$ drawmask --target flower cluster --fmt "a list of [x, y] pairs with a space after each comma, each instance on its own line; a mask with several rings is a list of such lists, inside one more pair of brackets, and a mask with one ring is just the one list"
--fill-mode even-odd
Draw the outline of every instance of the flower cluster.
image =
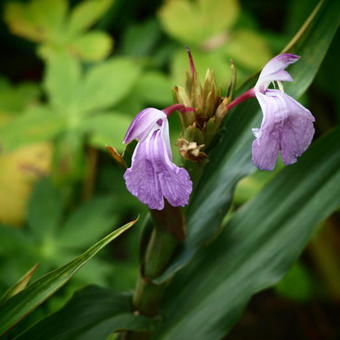
[[[314, 128], [313, 124], [315, 120], [311, 112], [283, 91], [281, 82], [293, 80], [289, 73], [285, 70], [287, 66], [297, 61], [299, 57], [292, 54], [282, 54], [270, 60], [263, 69], [254, 88], [247, 91], [226, 106], [226, 110], [230, 110], [239, 103], [251, 97], [256, 97], [262, 109], [263, 117], [260, 128], [254, 128], [253, 133], [256, 138], [252, 145], [252, 160], [255, 166], [263, 170], [272, 170], [275, 166], [279, 152], [284, 163], [288, 165], [296, 162], [298, 157], [305, 151], [311, 142], [314, 134]], [[169, 138], [169, 128], [167, 115], [176, 110], [184, 112], [195, 110], [191, 108], [187, 108], [182, 104], [177, 104], [161, 111], [154, 108], [148, 108], [142, 111], [135, 117], [128, 130], [124, 139], [124, 144], [136, 139], [138, 143], [133, 153], [131, 167], [126, 170], [124, 176], [128, 190], [151, 209], [162, 210], [164, 206], [164, 200], [174, 207], [187, 205], [192, 189], [192, 184], [188, 172], [183, 168], [176, 166], [172, 161], [172, 155]], [[279, 88], [268, 88], [273, 83]], [[193, 60], [191, 64], [194, 70]]]

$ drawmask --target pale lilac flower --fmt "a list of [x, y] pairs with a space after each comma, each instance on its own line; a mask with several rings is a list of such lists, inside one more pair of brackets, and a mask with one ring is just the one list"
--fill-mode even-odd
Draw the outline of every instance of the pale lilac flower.
[[166, 113], [154, 108], [147, 108], [140, 112], [135, 118], [131, 124], [127, 132], [123, 142], [128, 143], [137, 138], [138, 142], [133, 154], [131, 167], [126, 170], [124, 177], [128, 190], [151, 209], [162, 210], [164, 207], [164, 198], [171, 206], [184, 206], [188, 204], [189, 197], [192, 190], [192, 184], [188, 172], [183, 168], [176, 166], [172, 161], [172, 155], [169, 137], [169, 127]]
[[287, 165], [297, 162], [298, 157], [304, 152], [311, 143], [314, 133], [313, 123], [315, 120], [310, 111], [280, 89], [268, 89], [270, 83], [277, 82], [279, 88], [281, 88], [281, 81], [292, 81], [293, 79], [285, 69], [288, 65], [297, 61], [301, 57], [291, 54], [282, 54], [273, 58], [265, 65], [253, 90], [258, 100], [263, 112], [263, 120], [259, 129], [252, 129], [256, 138], [253, 143], [252, 148], [252, 160], [255, 166], [263, 170], [272, 170], [275, 166], [279, 151], [283, 161]]

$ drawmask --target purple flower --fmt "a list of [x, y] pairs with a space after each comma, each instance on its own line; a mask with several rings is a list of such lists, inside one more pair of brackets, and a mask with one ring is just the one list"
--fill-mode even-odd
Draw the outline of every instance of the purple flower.
[[139, 141], [133, 153], [131, 167], [126, 170], [124, 177], [128, 190], [151, 209], [162, 210], [164, 207], [164, 198], [171, 206], [184, 206], [188, 204], [190, 194], [192, 190], [192, 184], [188, 172], [183, 168], [177, 167], [172, 161], [172, 155], [169, 137], [169, 127], [166, 113], [154, 108], [147, 108], [140, 112], [132, 122], [127, 132], [123, 142], [128, 143], [135, 139]]
[[[252, 145], [252, 160], [255, 166], [263, 170], [272, 170], [275, 166], [279, 151], [285, 164], [288, 165], [295, 163], [297, 159], [307, 148], [311, 143], [314, 133], [313, 123], [315, 120], [311, 112], [300, 104], [294, 99], [283, 92], [282, 88], [281, 81], [292, 81], [293, 79], [285, 69], [288, 65], [297, 61], [301, 57], [291, 54], [282, 54], [270, 60], [264, 67], [254, 88], [255, 95], [258, 100], [263, 112], [263, 120], [259, 129], [252, 129], [256, 138]], [[279, 89], [267, 89], [272, 82], [277, 82]]]

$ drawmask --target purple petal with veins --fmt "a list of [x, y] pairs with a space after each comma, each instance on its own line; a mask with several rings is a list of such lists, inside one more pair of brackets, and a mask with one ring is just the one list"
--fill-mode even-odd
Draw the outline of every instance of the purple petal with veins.
[[296, 62], [300, 57], [296, 55], [292, 54], [281, 54], [271, 59], [265, 66], [262, 70], [260, 74], [259, 78], [255, 86], [255, 90], [263, 92], [267, 89], [270, 83], [274, 81], [291, 81], [293, 80], [289, 73], [284, 69], [289, 65]]
[[[153, 120], [153, 125], [150, 124], [150, 117], [147, 117], [148, 130], [150, 132], [147, 135], [145, 128], [143, 133], [134, 133], [144, 129], [138, 127], [130, 136], [141, 136], [133, 154], [131, 167], [125, 171], [124, 177], [128, 190], [151, 209], [162, 210], [164, 207], [164, 198], [168, 201], [171, 206], [184, 206], [188, 204], [189, 199], [192, 189], [192, 184], [188, 172], [183, 168], [176, 166], [172, 161], [172, 155], [170, 146], [168, 121], [162, 117], [160, 123], [157, 118]], [[143, 124], [144, 115], [140, 117], [136, 124]], [[131, 137], [125, 139], [130, 140]]]
[[167, 119], [166, 114], [160, 110], [153, 108], [147, 108], [139, 112], [130, 125], [127, 131], [123, 141], [126, 144], [130, 142], [135, 139], [140, 140], [144, 139], [152, 130], [160, 126], [162, 122]]
[[265, 94], [255, 93], [263, 112], [263, 119], [260, 129], [255, 129], [255, 134], [256, 138], [252, 146], [252, 158], [254, 165], [263, 170], [272, 170], [275, 166], [279, 151], [286, 166], [295, 163], [297, 159], [307, 148], [311, 143], [314, 133], [313, 123], [315, 120], [312, 113], [288, 95], [278, 90], [267, 90]]

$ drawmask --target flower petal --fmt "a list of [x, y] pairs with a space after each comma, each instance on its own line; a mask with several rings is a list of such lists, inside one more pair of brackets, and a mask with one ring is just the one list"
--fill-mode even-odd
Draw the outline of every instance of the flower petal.
[[274, 81], [291, 81], [293, 80], [289, 73], [285, 69], [288, 65], [296, 62], [300, 57], [296, 55], [292, 54], [281, 54], [271, 59], [264, 67], [261, 72], [258, 80], [255, 86], [255, 90], [263, 92], [267, 89], [270, 83]]
[[179, 206], [184, 206], [188, 204], [189, 199], [192, 189], [192, 183], [189, 175], [186, 169], [178, 167], [171, 161], [172, 157], [171, 151], [169, 152], [170, 148], [168, 126], [167, 120], [162, 127], [160, 132], [161, 136], [159, 140], [159, 154], [160, 158], [158, 164], [159, 177], [159, 181], [161, 186], [163, 195], [170, 204], [171, 205], [176, 207]]
[[279, 140], [279, 132], [273, 126], [267, 128], [263, 130], [260, 136], [253, 141], [252, 148], [252, 161], [254, 165], [258, 168], [262, 170], [273, 170], [275, 166], [277, 159], [280, 145]]
[[275, 166], [280, 148], [280, 129], [284, 121], [287, 117], [287, 113], [284, 106], [282, 106], [282, 101], [274, 94], [282, 92], [276, 90], [268, 90], [265, 95], [259, 92], [255, 93], [261, 107], [263, 114], [263, 118], [260, 129], [256, 131], [256, 139], [252, 145], [252, 160], [254, 165], [261, 170], [273, 170]]
[[307, 149], [311, 142], [315, 131], [313, 124], [315, 120], [310, 111], [305, 108], [291, 97], [283, 93], [281, 95], [285, 102], [289, 113], [281, 130], [280, 148], [282, 159], [286, 165], [292, 164], [296, 162], [298, 157]]
[[160, 128], [152, 132], [145, 138], [138, 143], [133, 156], [131, 168], [127, 169], [124, 176], [128, 190], [142, 202], [148, 205], [150, 209], [162, 210], [164, 207], [164, 198], [173, 206], [183, 206], [188, 204], [189, 197], [192, 190], [192, 184], [188, 172], [184, 169], [176, 166], [171, 160], [172, 156], [170, 147], [168, 122], [166, 119]]
[[278, 90], [267, 90], [265, 95], [261, 93], [255, 93], [263, 112], [263, 118], [260, 129], [256, 131], [256, 139], [253, 143], [253, 162], [259, 169], [268, 170], [272, 170], [275, 166], [278, 153], [280, 150], [283, 161], [287, 165], [296, 162], [297, 157], [301, 155], [307, 148], [311, 142], [314, 132], [313, 123], [315, 119], [309, 111], [291, 97], [284, 93]]
[[127, 144], [128, 143], [135, 139], [141, 140], [147, 137], [155, 127], [159, 128], [163, 121], [167, 119], [166, 114], [160, 110], [153, 108], [147, 108], [139, 112], [130, 125], [128, 129], [124, 138], [123, 143]]
[[164, 207], [164, 202], [162, 192], [157, 174], [154, 166], [152, 157], [150, 157], [150, 145], [154, 139], [153, 135], [157, 133], [159, 130], [154, 132], [138, 143], [133, 154], [131, 167], [126, 170], [124, 177], [128, 191], [138, 198], [143, 203], [149, 206], [150, 209], [162, 210]]

